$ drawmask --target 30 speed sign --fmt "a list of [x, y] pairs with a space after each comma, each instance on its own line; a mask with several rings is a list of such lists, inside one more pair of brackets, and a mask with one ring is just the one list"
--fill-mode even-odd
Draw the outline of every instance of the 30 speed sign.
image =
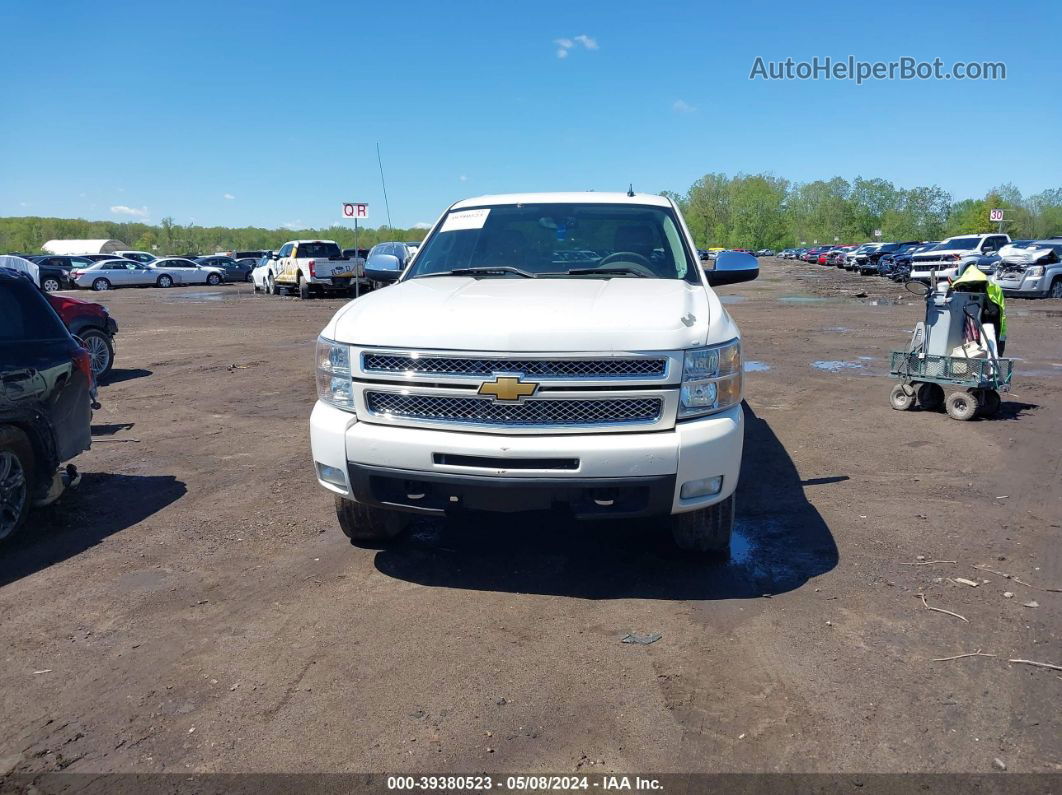
[[1000, 222], [1004, 220], [1004, 213], [1003, 209], [995, 209], [990, 209], [990, 222]]
[[360, 220], [368, 218], [368, 203], [346, 202], [342, 204], [342, 214], [345, 219], [356, 219]]

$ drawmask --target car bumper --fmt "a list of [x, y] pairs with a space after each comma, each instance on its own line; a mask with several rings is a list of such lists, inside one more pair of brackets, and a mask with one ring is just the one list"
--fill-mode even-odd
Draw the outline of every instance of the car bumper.
[[1006, 280], [993, 280], [1000, 287], [1006, 297], [1044, 297], [1048, 294], [1050, 287], [1050, 280], [1042, 276], [1024, 278], [1020, 281]]
[[[708, 506], [731, 496], [737, 484], [743, 444], [743, 413], [739, 406], [706, 418], [679, 423], [672, 430], [649, 433], [608, 433], [551, 436], [503, 435], [399, 427], [358, 421], [355, 415], [318, 401], [310, 417], [311, 445], [319, 482], [326, 489], [358, 501], [418, 513], [436, 514], [460, 507], [511, 512], [564, 505], [581, 518], [663, 515], [687, 512]], [[687, 499], [681, 496], [682, 484], [721, 476], [719, 492]]]

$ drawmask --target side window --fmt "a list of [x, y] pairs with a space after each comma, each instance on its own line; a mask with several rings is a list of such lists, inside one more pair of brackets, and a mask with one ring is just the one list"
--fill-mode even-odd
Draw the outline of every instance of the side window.
[[278, 255], [281, 258], [290, 256], [293, 247], [291, 243], [283, 245]]

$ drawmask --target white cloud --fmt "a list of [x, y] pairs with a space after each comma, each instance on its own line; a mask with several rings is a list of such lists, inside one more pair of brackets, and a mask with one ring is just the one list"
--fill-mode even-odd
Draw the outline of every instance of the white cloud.
[[672, 106], [673, 110], [678, 113], [690, 113], [695, 111], [696, 107], [688, 103], [681, 99], [677, 99]]
[[419, 222], [414, 224], [413, 229], [422, 229], [426, 230], [431, 228], [432, 224], [427, 222]]
[[23, 207], [27, 207], [28, 205], [28, 203], [24, 201], [20, 201], [19, 204], [19, 206]]
[[556, 55], [559, 59], [567, 58], [570, 52], [574, 49], [578, 49], [578, 45], [584, 49], [593, 51], [599, 49], [596, 39], [585, 34], [581, 34], [572, 38], [563, 37], [554, 40], [554, 44], [557, 46]]
[[123, 205], [115, 205], [110, 207], [110, 211], [115, 214], [126, 215], [137, 217], [145, 218], [149, 215], [147, 207], [136, 208]]
[[469, 180], [468, 179], [467, 175], [460, 175], [458, 179], [462, 182], [466, 182]]
[[224, 199], [229, 200], [233, 200], [236, 198], [233, 194], [229, 193], [225, 193], [223, 196]]
[[297, 219], [294, 221], [288, 222], [281, 224], [281, 227], [287, 229], [291, 230], [295, 230], [305, 228], [303, 221], [301, 219]]

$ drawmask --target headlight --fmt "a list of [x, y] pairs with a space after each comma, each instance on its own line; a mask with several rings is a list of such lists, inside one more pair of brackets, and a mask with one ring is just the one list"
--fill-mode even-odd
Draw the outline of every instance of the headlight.
[[734, 340], [723, 345], [686, 351], [684, 356], [683, 375], [680, 392], [679, 419], [706, 415], [727, 409], [740, 403], [742, 396], [742, 370], [739, 340]]
[[319, 336], [316, 348], [316, 378], [318, 399], [344, 410], [354, 411], [354, 405], [349, 346]]
[[1038, 278], [1043, 276], [1044, 272], [1044, 266], [1031, 266], [1026, 269], [1025, 275], [1029, 277]]

